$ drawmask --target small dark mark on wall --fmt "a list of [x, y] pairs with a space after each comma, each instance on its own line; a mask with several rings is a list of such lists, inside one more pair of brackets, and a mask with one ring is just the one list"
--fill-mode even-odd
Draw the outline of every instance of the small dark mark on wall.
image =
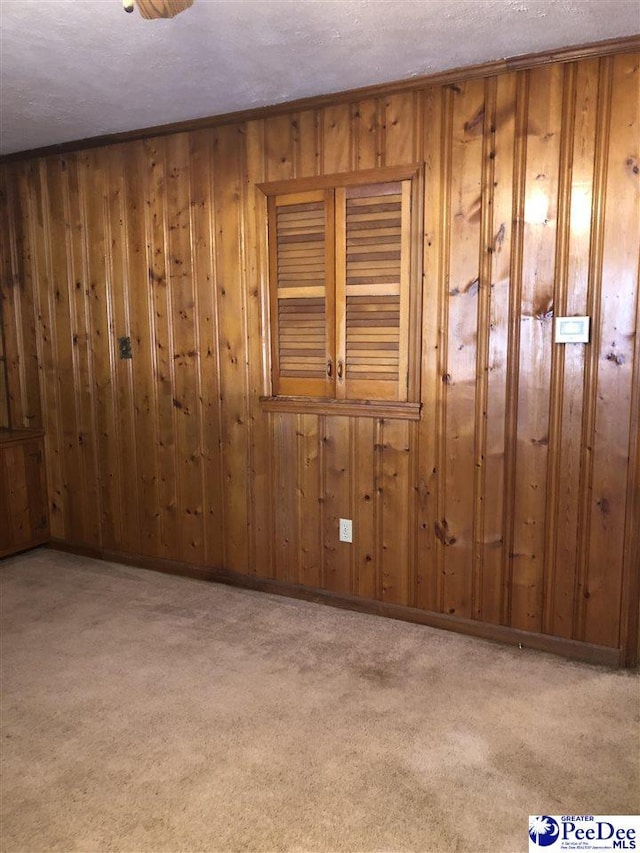
[[434, 531], [437, 538], [446, 546], [452, 545], [457, 541], [455, 536], [450, 535], [448, 529], [448, 523], [444, 517], [441, 522], [434, 522]]
[[155, 272], [152, 268], [149, 268], [148, 273], [149, 277], [149, 281], [152, 285], [154, 283], [160, 285], [165, 283], [164, 276]]
[[473, 117], [473, 118], [466, 122], [465, 121], [464, 129], [465, 133], [469, 133], [477, 129], [482, 123], [484, 118], [485, 110], [484, 105], [482, 105]]
[[622, 354], [611, 351], [605, 356], [606, 360], [614, 363], [619, 366], [623, 365], [625, 363], [625, 359]]
[[603, 516], [609, 515], [611, 507], [610, 506], [610, 501], [605, 497], [604, 497], [597, 501], [597, 506], [598, 506]]
[[531, 438], [531, 444], [538, 446], [549, 446], [549, 440], [548, 436], [544, 436], [539, 439], [535, 438]]
[[118, 343], [119, 359], [132, 359], [131, 338], [127, 336], [123, 336], [118, 338]]
[[553, 302], [547, 308], [541, 307], [536, 310], [535, 317], [542, 322], [547, 322], [553, 318], [554, 314]]
[[461, 294], [465, 294], [474, 295], [478, 292], [480, 282], [479, 281], [479, 277], [476, 277], [465, 285], [462, 290], [456, 286], [448, 292], [450, 296], [456, 296]]

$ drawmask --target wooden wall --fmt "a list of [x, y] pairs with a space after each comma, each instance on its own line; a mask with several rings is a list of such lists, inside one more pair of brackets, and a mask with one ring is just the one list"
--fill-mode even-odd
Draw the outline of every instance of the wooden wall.
[[7, 383], [6, 357], [4, 345], [4, 341], [2, 317], [2, 299], [0, 299], [0, 429], [5, 429], [9, 427], [10, 420], [8, 404], [9, 403]]
[[[398, 91], [205, 129], [8, 163], [2, 169], [2, 282], [13, 424], [45, 427], [52, 535], [70, 545], [212, 567], [445, 614], [459, 627], [503, 626], [623, 651], [622, 659], [632, 660], [637, 620], [640, 354], [637, 341], [639, 247], [638, 54], [623, 53]], [[426, 166], [421, 421], [415, 422], [263, 412], [258, 398], [268, 388], [267, 342], [263, 334], [261, 268], [256, 254], [255, 183], [414, 162]], [[553, 345], [553, 317], [586, 313], [593, 319], [590, 344]], [[338, 542], [338, 517], [353, 518], [354, 544]], [[120, 336], [131, 336], [133, 359], [118, 359]]]

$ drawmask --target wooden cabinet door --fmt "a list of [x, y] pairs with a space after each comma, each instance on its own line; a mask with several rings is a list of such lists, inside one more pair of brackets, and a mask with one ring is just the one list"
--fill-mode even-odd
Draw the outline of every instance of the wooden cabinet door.
[[42, 544], [49, 539], [49, 528], [43, 441], [42, 437], [25, 430], [25, 436], [20, 436], [20, 431], [14, 431], [0, 436], [0, 557]]

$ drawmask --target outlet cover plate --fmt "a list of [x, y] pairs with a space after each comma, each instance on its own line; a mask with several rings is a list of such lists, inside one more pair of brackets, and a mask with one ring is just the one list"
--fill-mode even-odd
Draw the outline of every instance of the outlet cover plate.
[[339, 521], [339, 540], [342, 542], [352, 543], [352, 520], [340, 518]]

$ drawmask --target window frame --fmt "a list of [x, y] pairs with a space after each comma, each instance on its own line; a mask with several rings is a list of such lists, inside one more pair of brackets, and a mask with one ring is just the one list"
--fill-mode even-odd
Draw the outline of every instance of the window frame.
[[[421, 410], [420, 391], [422, 304], [423, 212], [423, 189], [424, 171], [421, 163], [395, 167], [384, 167], [360, 171], [261, 183], [256, 185], [256, 226], [262, 321], [263, 390], [260, 400], [265, 411], [348, 415], [419, 420]], [[407, 337], [407, 401], [355, 399], [337, 395], [336, 388], [333, 396], [290, 394], [274, 394], [273, 370], [279, 370], [278, 354], [273, 351], [272, 320], [277, 314], [277, 288], [270, 280], [270, 268], [274, 268], [274, 253], [277, 249], [276, 240], [269, 241], [269, 215], [274, 216], [275, 196], [291, 196], [302, 193], [331, 191], [335, 197], [351, 187], [400, 182], [410, 181], [411, 193], [410, 214], [410, 233], [404, 249], [409, 255], [408, 316], [405, 328]], [[334, 324], [336, 287], [334, 270], [338, 260], [334, 255], [332, 259], [333, 269], [326, 279], [332, 294], [327, 293], [327, 323]], [[334, 224], [335, 207], [327, 218]], [[337, 352], [334, 327], [334, 360]]]

